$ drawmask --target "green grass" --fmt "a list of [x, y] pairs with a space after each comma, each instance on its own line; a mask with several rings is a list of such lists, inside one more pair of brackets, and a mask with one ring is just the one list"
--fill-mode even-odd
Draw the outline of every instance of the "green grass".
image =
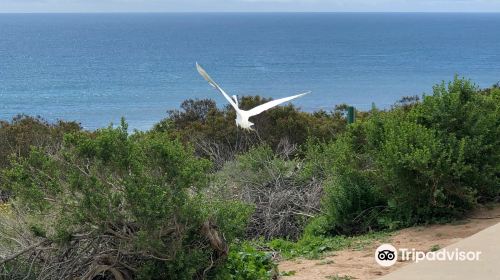
[[342, 236], [327, 237], [321, 236], [304, 235], [301, 239], [296, 242], [283, 239], [276, 239], [269, 241], [266, 245], [273, 250], [279, 252], [282, 257], [286, 259], [291, 259], [299, 257], [310, 259], [319, 259], [327, 255], [333, 251], [337, 251], [349, 248], [355, 250], [363, 250], [367, 245], [371, 245], [373, 242], [385, 240], [391, 235], [387, 232], [374, 232], [352, 237]]

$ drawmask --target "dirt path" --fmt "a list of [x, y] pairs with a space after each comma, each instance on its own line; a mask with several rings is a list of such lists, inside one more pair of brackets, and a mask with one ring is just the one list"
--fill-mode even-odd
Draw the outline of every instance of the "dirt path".
[[[336, 251], [333, 255], [320, 260], [311, 260], [299, 259], [287, 261], [282, 261], [279, 265], [279, 271], [295, 271], [295, 275], [282, 277], [283, 280], [292, 280], [305, 279], [309, 280], [342, 279], [376, 279], [381, 276], [398, 269], [407, 264], [401, 261], [389, 268], [384, 268], [378, 265], [374, 259], [374, 253], [376, 248], [382, 243], [390, 243], [396, 247], [407, 248], [413, 248], [424, 251], [430, 251], [432, 247], [435, 249], [444, 247], [476, 233], [486, 228], [495, 224], [500, 223], [500, 204], [492, 209], [482, 209], [475, 211], [468, 219], [450, 224], [408, 228], [396, 232], [387, 239], [357, 251], [353, 250]], [[335, 276], [343, 277], [348, 276], [344, 278], [335, 278]]]

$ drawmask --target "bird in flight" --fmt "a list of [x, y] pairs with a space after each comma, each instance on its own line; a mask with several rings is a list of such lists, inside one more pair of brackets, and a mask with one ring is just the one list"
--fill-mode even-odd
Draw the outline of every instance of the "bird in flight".
[[255, 130], [251, 127], [255, 124], [251, 122], [250, 123], [249, 118], [259, 114], [280, 104], [302, 96], [311, 92], [306, 92], [292, 96], [278, 99], [270, 101], [266, 103], [260, 105], [249, 110], [243, 110], [238, 107], [238, 100], [236, 95], [233, 95], [232, 98], [218, 85], [198, 63], [196, 63], [196, 67], [199, 73], [209, 84], [220, 92], [227, 100], [235, 110], [237, 115], [236, 120], [236, 125], [246, 130]]

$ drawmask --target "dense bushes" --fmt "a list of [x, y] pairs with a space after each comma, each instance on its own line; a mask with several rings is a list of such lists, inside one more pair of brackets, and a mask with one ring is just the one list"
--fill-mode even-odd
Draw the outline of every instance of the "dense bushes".
[[[194, 144], [198, 155], [211, 159], [215, 164], [217, 169], [223, 166], [226, 161], [234, 159], [235, 155], [246, 151], [252, 147], [257, 146], [261, 143], [265, 143], [275, 150], [284, 142], [294, 145], [301, 145], [310, 137], [321, 139], [332, 139], [341, 131], [345, 130], [346, 122], [343, 116], [344, 105], [336, 107], [331, 113], [320, 111], [313, 113], [300, 112], [297, 108], [292, 105], [278, 107], [251, 118], [257, 132], [248, 132], [236, 128], [235, 121], [236, 115], [230, 104], [219, 110], [213, 100], [185, 100], [181, 106], [181, 110], [168, 111], [169, 116], [154, 127], [154, 131], [169, 131], [178, 135], [186, 141]], [[270, 100], [259, 97], [245, 96], [240, 101], [240, 108], [249, 109]]]
[[[201, 278], [223, 262], [228, 252], [228, 243], [243, 231], [248, 217], [239, 210], [246, 208], [227, 203], [215, 205], [201, 196], [200, 192], [207, 184], [206, 172], [210, 165], [208, 161], [195, 158], [190, 149], [186, 148], [178, 141], [172, 140], [164, 133], [138, 133], [128, 136], [126, 124], [119, 127], [103, 129], [93, 133], [79, 132], [66, 135], [62, 149], [53, 153], [36, 147], [26, 158], [16, 159], [4, 173], [19, 206], [26, 214], [24, 218], [33, 221], [27, 223], [32, 232], [33, 244], [39, 240], [46, 240], [45, 247], [25, 256], [28, 264], [32, 262], [36, 268], [30, 273], [48, 278], [75, 278], [92, 279], [96, 274], [109, 273], [118, 274], [125, 278], [134, 277], [141, 279], [184, 279]], [[8, 240], [9, 233], [2, 233], [2, 243]]]
[[322, 200], [322, 209], [326, 216], [326, 222], [331, 233], [349, 233], [367, 231], [373, 224], [373, 219], [376, 219], [376, 215], [384, 204], [380, 194], [373, 184], [374, 172], [371, 159], [362, 152], [366, 144], [361, 141], [363, 136], [357, 135], [360, 131], [357, 125], [352, 125], [347, 133], [334, 142], [326, 144], [309, 143], [306, 160], [305, 175], [321, 178], [325, 194]]
[[[33, 276], [92, 279], [95, 275], [140, 279], [183, 279], [202, 278], [225, 279], [267, 279], [278, 275], [271, 254], [257, 250], [242, 238], [250, 239], [287, 257], [305, 256], [316, 257], [324, 252], [357, 245], [359, 240], [351, 235], [424, 223], [446, 221], [463, 215], [480, 203], [499, 200], [500, 192], [500, 88], [481, 90], [468, 81], [456, 78], [452, 83], [435, 85], [433, 93], [422, 98], [406, 97], [389, 109], [360, 112], [356, 123], [347, 126], [343, 115], [344, 105], [331, 112], [304, 113], [290, 105], [273, 109], [254, 118], [257, 133], [235, 129], [234, 112], [229, 106], [221, 109], [211, 100], [187, 100], [179, 111], [173, 111], [151, 131], [128, 134], [126, 124], [91, 132], [83, 131], [74, 123], [48, 124], [38, 119], [23, 117], [0, 123], [0, 190], [9, 190], [13, 196], [0, 217], [0, 258], [0, 276], [18, 279]], [[259, 97], [244, 97], [241, 102], [244, 109], [267, 101]], [[379, 235], [370, 233], [367, 243]]]
[[410, 114], [410, 120], [436, 131], [449, 153], [452, 161], [446, 163], [445, 169], [449, 170], [449, 176], [455, 180], [454, 184], [471, 188], [478, 191], [478, 197], [481, 201], [490, 200], [498, 196], [500, 183], [500, 152], [500, 89], [496, 88], [481, 92], [471, 81], [456, 79], [446, 87], [444, 83], [434, 87], [434, 94], [430, 96], [425, 96], [421, 106], [414, 109]]
[[5, 168], [8, 164], [10, 155], [21, 156], [26, 156], [29, 152], [31, 146], [40, 147], [53, 147], [59, 145], [62, 141], [63, 135], [70, 132], [79, 131], [81, 128], [79, 124], [72, 122], [59, 121], [53, 124], [49, 123], [38, 117], [32, 117], [23, 115], [19, 115], [14, 117], [11, 122], [0, 121], [0, 168]]
[[[350, 233], [361, 232], [371, 228], [408, 226], [417, 223], [441, 221], [463, 215], [479, 201], [490, 201], [498, 197], [500, 189], [499, 173], [500, 137], [500, 90], [481, 92], [471, 82], [457, 78], [447, 86], [443, 84], [435, 87], [433, 95], [424, 97], [422, 101], [408, 106], [398, 106], [386, 112], [374, 110], [369, 118], [352, 126], [336, 141], [309, 147], [310, 171], [324, 177], [325, 196], [323, 200], [323, 208], [329, 221], [328, 227], [331, 232]], [[315, 164], [313, 158], [320, 158]]]
[[[0, 170], [8, 166], [10, 157], [23, 157], [29, 154], [31, 147], [42, 147], [49, 149], [56, 150], [61, 143], [64, 134], [70, 132], [79, 131], [81, 128], [79, 124], [72, 122], [59, 121], [53, 124], [49, 123], [38, 117], [32, 117], [23, 115], [19, 115], [13, 118], [11, 122], [0, 121]], [[9, 195], [6, 189], [5, 183], [0, 175], [0, 202], [7, 200]]]

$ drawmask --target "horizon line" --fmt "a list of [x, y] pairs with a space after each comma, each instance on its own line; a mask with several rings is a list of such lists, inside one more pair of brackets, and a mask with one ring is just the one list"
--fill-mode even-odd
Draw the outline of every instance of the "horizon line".
[[238, 14], [244, 13], [251, 14], [267, 13], [294, 14], [303, 14], [307, 13], [324, 14], [346, 13], [353, 14], [393, 14], [500, 14], [500, 11], [28, 11], [24, 12], [20, 11], [0, 11], [0, 14], [233, 14], [231, 13]]

